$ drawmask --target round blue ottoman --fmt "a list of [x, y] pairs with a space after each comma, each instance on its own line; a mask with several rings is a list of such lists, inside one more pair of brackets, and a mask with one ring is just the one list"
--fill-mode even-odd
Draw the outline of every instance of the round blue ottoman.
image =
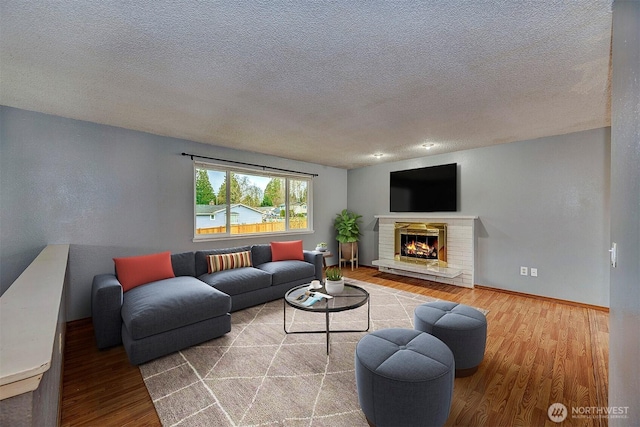
[[357, 344], [355, 355], [355, 371], [359, 402], [369, 424], [377, 427], [394, 426], [442, 426], [448, 418], [453, 394], [454, 372], [454, 360], [452, 352], [444, 343], [431, 335], [414, 330], [395, 328], [375, 331], [364, 336]]
[[472, 375], [477, 369], [483, 359], [486, 345], [487, 323], [485, 315], [476, 309], [462, 304], [444, 301], [437, 301], [423, 304], [417, 307], [414, 312], [414, 326], [416, 330], [428, 333], [438, 338], [446, 344], [452, 351], [455, 359], [456, 377], [461, 377]]

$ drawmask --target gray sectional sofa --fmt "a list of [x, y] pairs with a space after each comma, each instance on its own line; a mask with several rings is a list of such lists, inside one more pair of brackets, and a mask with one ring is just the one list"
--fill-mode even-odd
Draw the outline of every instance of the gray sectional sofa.
[[[91, 297], [93, 325], [98, 348], [103, 349], [123, 344], [131, 363], [137, 365], [223, 335], [231, 330], [231, 312], [283, 297], [287, 290], [315, 279], [321, 280], [323, 269], [321, 252], [303, 251], [304, 261], [296, 260], [272, 261], [270, 244], [258, 245], [171, 254], [171, 262], [175, 277], [144, 284], [124, 292], [116, 274], [102, 274], [94, 277]], [[250, 250], [252, 266], [231, 269], [208, 273], [207, 255], [226, 254]]]

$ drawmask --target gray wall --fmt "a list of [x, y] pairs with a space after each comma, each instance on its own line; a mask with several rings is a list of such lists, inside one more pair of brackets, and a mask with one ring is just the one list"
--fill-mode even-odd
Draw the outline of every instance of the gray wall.
[[313, 181], [315, 233], [301, 236], [307, 249], [312, 249], [320, 241], [328, 242], [336, 250], [332, 221], [336, 213], [347, 206], [346, 170], [213, 146], [92, 123], [73, 120], [0, 106], [0, 282], [3, 293], [47, 244], [70, 243], [68, 305], [68, 321], [90, 316], [89, 297], [92, 277], [96, 274], [114, 271], [112, 258], [165, 250], [175, 252], [291, 239], [287, 237], [246, 239], [193, 243], [193, 170], [191, 160], [179, 154], [185, 152], [320, 174]]
[[628, 419], [610, 419], [610, 426], [640, 426], [640, 335], [637, 330], [640, 323], [640, 48], [640, 2], [616, 0], [613, 7], [613, 28], [612, 131], [611, 218], [611, 241], [617, 243], [618, 253], [618, 266], [610, 270], [611, 286], [609, 376], [609, 406], [628, 407]]
[[[374, 215], [388, 213], [388, 171], [454, 162], [459, 164], [461, 214], [479, 215], [476, 284], [604, 306], [609, 306], [609, 279], [607, 253], [609, 238], [609, 128], [373, 166], [349, 171], [212, 146], [0, 106], [0, 258], [2, 291], [9, 286], [47, 243], [71, 243], [68, 321], [89, 316], [89, 291], [93, 274], [114, 271], [111, 258], [162, 250], [179, 251], [271, 241], [267, 238], [201, 243], [192, 243], [192, 162], [181, 151], [318, 173], [314, 181], [314, 235], [304, 235], [305, 247], [312, 248], [318, 241], [328, 241], [336, 252], [332, 222], [336, 212], [347, 206], [364, 216], [360, 258], [365, 266], [377, 257], [377, 234]], [[539, 278], [519, 276], [520, 265], [538, 268]]]
[[[360, 245], [360, 262], [367, 266], [378, 257], [378, 236], [374, 214], [389, 214], [389, 172], [393, 171], [454, 162], [458, 163], [459, 195], [458, 209], [460, 214], [477, 216], [476, 284], [509, 290], [602, 306], [609, 306], [609, 277], [608, 273], [610, 128], [603, 128], [589, 131], [507, 144], [355, 169], [348, 172], [348, 208], [363, 215], [363, 234]], [[537, 267], [538, 278], [519, 275], [519, 266]]]

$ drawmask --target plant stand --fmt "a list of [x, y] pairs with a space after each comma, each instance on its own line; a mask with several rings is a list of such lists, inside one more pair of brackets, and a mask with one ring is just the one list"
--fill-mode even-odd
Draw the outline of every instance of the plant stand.
[[354, 264], [355, 262], [355, 267], [358, 268], [358, 253], [357, 249], [354, 252], [354, 248], [358, 248], [357, 247], [355, 243], [351, 243], [351, 250], [350, 248], [351, 255], [350, 253], [351, 257], [350, 259], [343, 258], [342, 244], [339, 244], [339, 265], [342, 269], [343, 262], [345, 263], [345, 267], [347, 262], [351, 262], [351, 270], [355, 269], [354, 268]]

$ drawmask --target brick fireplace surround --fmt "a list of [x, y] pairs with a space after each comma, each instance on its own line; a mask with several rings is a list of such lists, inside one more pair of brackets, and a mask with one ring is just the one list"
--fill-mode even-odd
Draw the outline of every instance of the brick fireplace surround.
[[[379, 271], [465, 287], [473, 288], [475, 281], [474, 273], [475, 265], [475, 226], [476, 216], [435, 215], [419, 214], [393, 214], [389, 215], [376, 215], [379, 227], [379, 258], [371, 263], [379, 267]], [[447, 267], [431, 267], [395, 260], [395, 222], [438, 223], [447, 223]]]

